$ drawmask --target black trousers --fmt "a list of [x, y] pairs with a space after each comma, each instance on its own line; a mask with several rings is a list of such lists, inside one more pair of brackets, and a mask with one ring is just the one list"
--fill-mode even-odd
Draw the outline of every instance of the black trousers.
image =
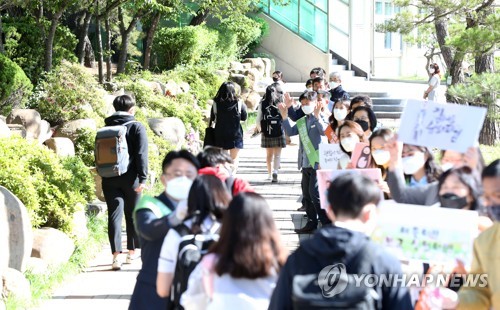
[[108, 235], [112, 253], [118, 252], [122, 253], [122, 243], [121, 226], [124, 213], [125, 214], [127, 241], [127, 250], [133, 250], [140, 247], [138, 238], [134, 226], [132, 214], [140, 196], [134, 190], [138, 185], [138, 179], [134, 179], [126, 175], [113, 178], [103, 178], [102, 183], [104, 195], [108, 209]]
[[317, 178], [316, 174], [316, 170], [312, 168], [302, 168], [302, 180], [301, 182], [303, 198], [303, 203], [305, 207], [309, 223], [310, 222], [316, 227], [318, 223], [318, 217], [323, 226], [332, 223], [328, 218], [324, 209], [321, 209]]

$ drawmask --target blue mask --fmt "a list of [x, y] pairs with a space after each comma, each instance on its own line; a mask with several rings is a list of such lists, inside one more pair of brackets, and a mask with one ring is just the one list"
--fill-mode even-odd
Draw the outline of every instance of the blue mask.
[[496, 205], [493, 205], [486, 208], [491, 219], [494, 221], [500, 222], [500, 204]]

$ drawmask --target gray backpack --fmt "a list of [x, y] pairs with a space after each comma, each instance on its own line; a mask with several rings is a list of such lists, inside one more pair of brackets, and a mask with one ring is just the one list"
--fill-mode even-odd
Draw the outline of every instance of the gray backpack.
[[97, 131], [95, 142], [95, 148], [94, 153], [97, 173], [102, 177], [107, 178], [116, 177], [122, 175], [127, 172], [129, 164], [129, 157], [127, 140], [126, 139], [127, 129], [126, 125], [138, 121], [130, 121], [120, 125], [103, 127]]

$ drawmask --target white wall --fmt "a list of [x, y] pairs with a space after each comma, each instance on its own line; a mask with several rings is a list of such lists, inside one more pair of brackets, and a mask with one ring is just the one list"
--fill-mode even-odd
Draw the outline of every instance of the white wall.
[[310, 70], [315, 67], [321, 67], [328, 70], [331, 59], [331, 54], [323, 52], [297, 35], [270, 18], [266, 15], [260, 13], [260, 17], [264, 19], [269, 23], [270, 28], [269, 35], [263, 41], [261, 46], [257, 52], [270, 54], [275, 59], [276, 65], [276, 70], [282, 71], [284, 75], [284, 79], [288, 82], [306, 82], [309, 77]]

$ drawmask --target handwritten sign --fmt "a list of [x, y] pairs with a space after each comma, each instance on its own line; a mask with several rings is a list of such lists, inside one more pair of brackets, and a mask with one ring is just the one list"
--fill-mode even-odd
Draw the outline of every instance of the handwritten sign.
[[446, 150], [452, 150], [463, 153], [470, 147], [474, 145], [478, 139], [480, 131], [482, 127], [486, 113], [486, 109], [484, 108], [454, 104], [441, 104], [433, 102], [428, 102], [416, 100], [408, 100], [401, 119], [401, 126], [398, 133], [399, 140], [405, 143], [415, 145], [430, 147], [435, 147]]
[[371, 152], [370, 147], [368, 143], [357, 143], [352, 153], [351, 159], [352, 167], [359, 169], [365, 169], [369, 167], [371, 163]]
[[473, 242], [478, 233], [478, 213], [474, 211], [461, 210], [435, 207], [399, 204], [391, 200], [382, 202], [379, 207], [378, 225], [371, 237], [374, 242], [384, 245], [392, 253], [401, 260], [414, 260], [431, 263], [455, 263], [455, 259], [459, 258], [465, 262], [472, 262]]
[[339, 144], [329, 144], [321, 143], [319, 145], [319, 149], [320, 167], [323, 169], [338, 169], [338, 163], [340, 159], [345, 153], [341, 149]]
[[321, 169], [317, 170], [318, 192], [319, 190], [321, 208], [326, 209], [329, 205], [327, 197], [327, 192], [330, 185], [333, 180], [340, 175], [347, 173], [360, 173], [368, 177], [374, 181], [378, 183], [382, 178], [381, 170], [378, 168], [371, 168], [369, 169], [351, 169], [343, 170]]

